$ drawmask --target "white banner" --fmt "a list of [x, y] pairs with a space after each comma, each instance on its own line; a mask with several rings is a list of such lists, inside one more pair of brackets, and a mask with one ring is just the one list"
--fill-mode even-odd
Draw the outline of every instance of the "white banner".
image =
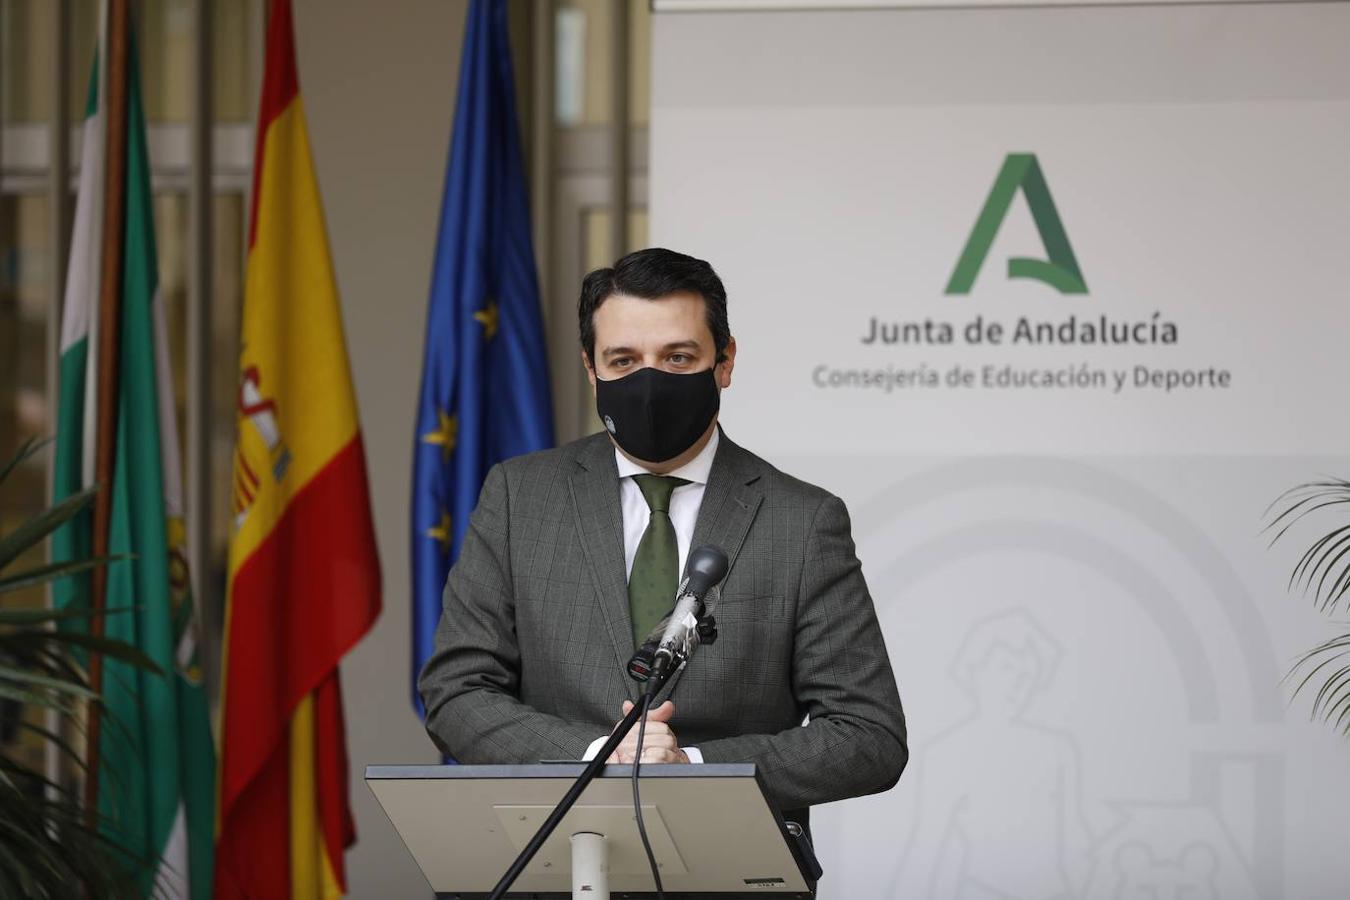
[[722, 419], [734, 440], [846, 499], [910, 720], [913, 763], [893, 792], [820, 809], [815, 830], [826, 870], [822, 898], [1342, 898], [1350, 888], [1350, 746], [1280, 683], [1296, 656], [1335, 632], [1309, 601], [1285, 591], [1300, 551], [1339, 522], [1321, 518], [1268, 550], [1266, 507], [1286, 488], [1325, 474], [1349, 475], [1350, 417], [1340, 413], [1350, 376], [1344, 342], [1350, 331], [1350, 7], [1315, 5], [658, 14], [655, 21], [651, 182], [653, 242], [709, 259], [726, 281], [740, 356]]

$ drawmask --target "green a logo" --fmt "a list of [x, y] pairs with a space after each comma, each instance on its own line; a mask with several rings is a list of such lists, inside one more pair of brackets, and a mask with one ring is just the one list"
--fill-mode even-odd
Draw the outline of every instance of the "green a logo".
[[1048, 256], [1046, 260], [1020, 257], [1008, 259], [1008, 277], [1040, 280], [1065, 294], [1087, 294], [1087, 288], [1035, 154], [1015, 153], [1007, 156], [963, 250], [945, 291], [949, 295], [968, 295], [1018, 189], [1022, 190]]

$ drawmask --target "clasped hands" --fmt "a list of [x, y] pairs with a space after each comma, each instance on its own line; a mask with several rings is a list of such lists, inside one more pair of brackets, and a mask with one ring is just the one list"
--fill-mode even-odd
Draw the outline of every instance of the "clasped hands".
[[[641, 764], [654, 763], [689, 763], [690, 759], [679, 746], [677, 738], [668, 724], [674, 715], [675, 707], [672, 701], [668, 700], [647, 713], [641, 760]], [[640, 723], [632, 728], [621, 743], [607, 759], [607, 763], [630, 764], [634, 762]], [[633, 702], [624, 700], [621, 709], [622, 715], [627, 716], [633, 707]]]

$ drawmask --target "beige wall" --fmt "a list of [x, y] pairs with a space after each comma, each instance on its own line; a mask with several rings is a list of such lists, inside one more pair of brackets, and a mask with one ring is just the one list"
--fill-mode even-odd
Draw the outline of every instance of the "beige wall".
[[384, 585], [384, 611], [374, 629], [346, 659], [342, 668], [358, 843], [346, 859], [352, 898], [427, 897], [428, 887], [361, 779], [366, 764], [433, 763], [437, 757], [410, 707], [408, 511], [413, 428], [420, 373], [423, 327], [457, 81], [466, 0], [400, 0], [396, 4], [363, 0], [295, 0], [295, 10], [300, 77], [340, 290], [368, 460]]

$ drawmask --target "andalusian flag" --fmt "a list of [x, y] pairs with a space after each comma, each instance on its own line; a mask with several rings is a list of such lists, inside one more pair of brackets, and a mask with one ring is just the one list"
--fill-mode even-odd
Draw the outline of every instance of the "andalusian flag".
[[257, 141], [244, 301], [227, 611], [216, 885], [218, 898], [327, 898], [344, 891], [343, 852], [355, 839], [347, 797], [348, 775], [338, 667], [341, 658], [371, 626], [380, 609], [380, 580], [363, 453], [339, 307], [297, 79], [290, 0], [272, 0]]
[[[144, 895], [208, 899], [211, 893], [214, 751], [197, 653], [197, 627], [188, 578], [177, 428], [162, 297], [159, 292], [144, 118], [134, 48], [129, 60], [125, 232], [120, 334], [120, 380], [109, 545], [111, 554], [127, 557], [109, 566], [104, 635], [136, 646], [156, 663], [164, 674], [150, 674], [110, 659], [104, 661], [99, 811], [110, 836], [136, 856], [155, 863], [141, 880]], [[76, 214], [62, 326], [59, 411], [54, 494], [59, 499], [92, 484], [98, 368], [91, 334], [97, 321], [104, 187], [106, 110], [96, 64], [88, 96]], [[92, 541], [90, 516], [82, 515], [53, 536], [53, 556], [57, 561], [88, 557]], [[69, 578], [55, 590], [57, 603], [65, 609], [89, 603], [87, 579]]]

